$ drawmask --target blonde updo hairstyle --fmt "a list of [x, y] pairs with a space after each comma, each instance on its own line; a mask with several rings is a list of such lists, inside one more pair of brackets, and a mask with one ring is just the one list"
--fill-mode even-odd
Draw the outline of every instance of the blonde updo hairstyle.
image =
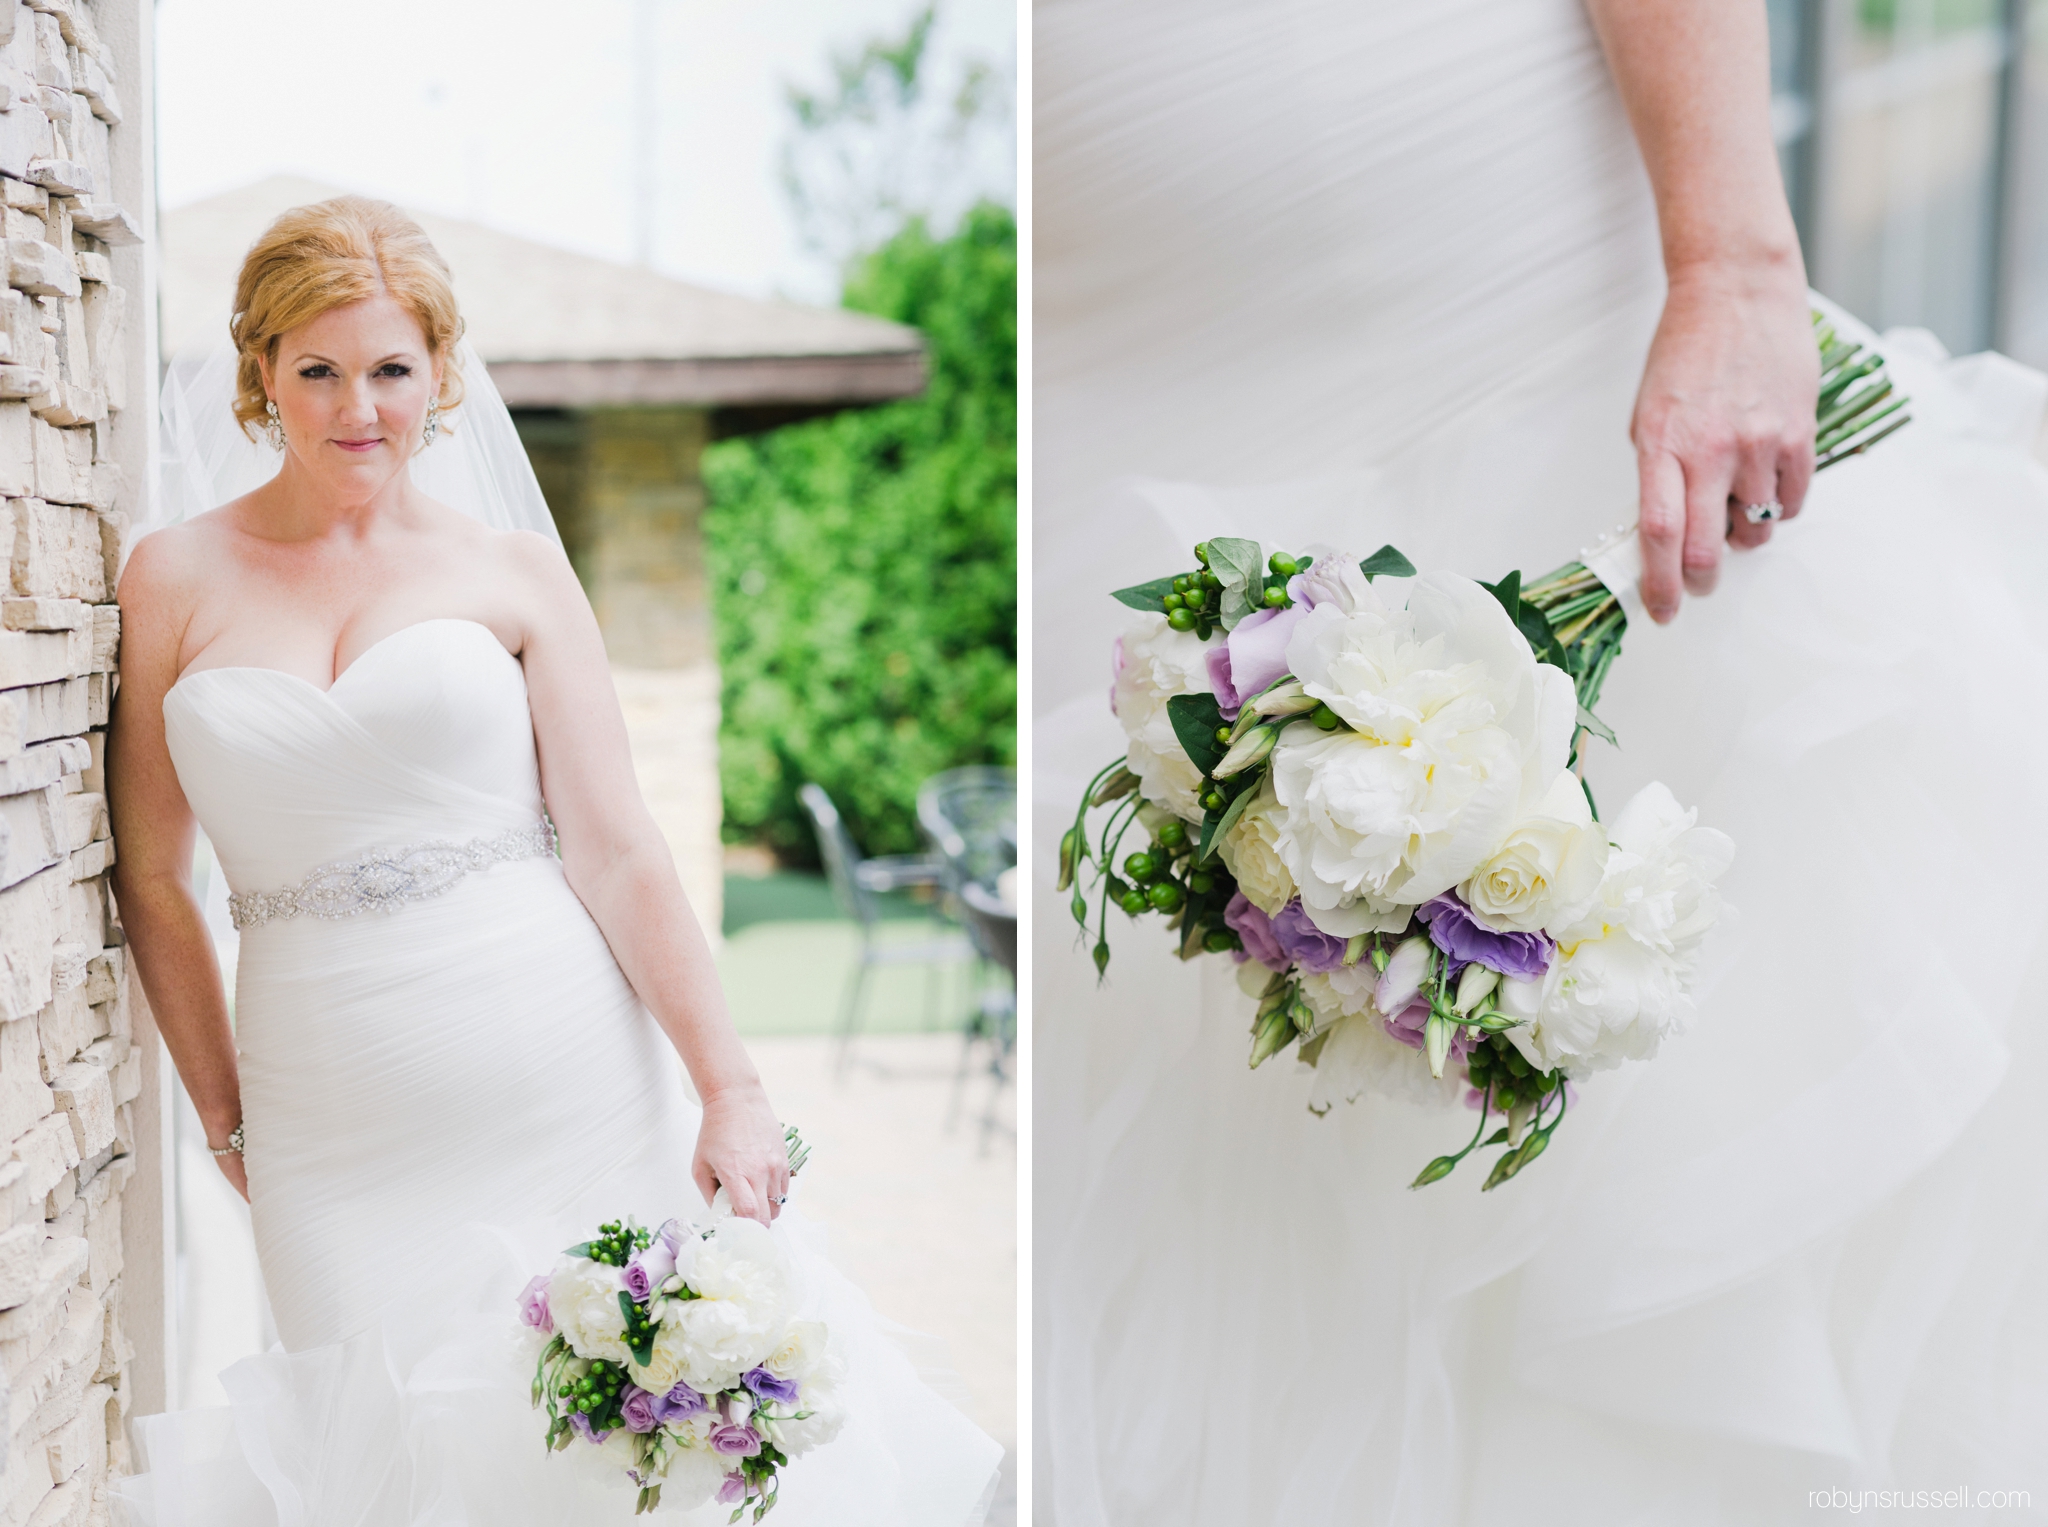
[[443, 363], [438, 405], [444, 412], [460, 406], [464, 390], [453, 350], [463, 331], [446, 263], [418, 224], [393, 204], [358, 196], [345, 196], [292, 209], [279, 217], [248, 252], [238, 279], [230, 331], [238, 353], [235, 416], [246, 436], [268, 416], [261, 363], [275, 364], [280, 337], [333, 309], [387, 292], [405, 306], [421, 325], [431, 357]]

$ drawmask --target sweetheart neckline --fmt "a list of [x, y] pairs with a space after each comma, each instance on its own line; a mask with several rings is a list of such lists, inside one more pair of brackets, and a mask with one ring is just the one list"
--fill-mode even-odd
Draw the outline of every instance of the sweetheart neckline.
[[260, 673], [271, 674], [302, 686], [323, 698], [331, 698], [335, 689], [372, 654], [400, 637], [428, 626], [443, 625], [463, 625], [481, 629], [498, 650], [517, 663], [518, 657], [504, 647], [490, 627], [480, 621], [464, 617], [430, 617], [400, 627], [368, 645], [324, 688], [298, 674], [262, 665], [227, 665], [185, 670], [165, 692], [166, 699], [189, 681], [210, 674], [235, 673]]

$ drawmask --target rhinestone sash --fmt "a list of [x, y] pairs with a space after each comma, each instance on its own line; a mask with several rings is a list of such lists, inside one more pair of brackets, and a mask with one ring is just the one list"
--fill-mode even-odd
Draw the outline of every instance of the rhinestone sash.
[[543, 818], [533, 826], [461, 843], [438, 841], [370, 851], [352, 859], [321, 866], [296, 886], [279, 890], [230, 894], [228, 907], [234, 927], [241, 930], [297, 915], [337, 919], [375, 911], [393, 912], [403, 904], [444, 894], [467, 874], [500, 863], [554, 854], [558, 846], [551, 822]]

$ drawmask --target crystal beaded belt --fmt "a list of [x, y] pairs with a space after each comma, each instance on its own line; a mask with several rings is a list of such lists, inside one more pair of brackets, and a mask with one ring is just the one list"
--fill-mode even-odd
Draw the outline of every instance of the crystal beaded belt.
[[554, 854], [557, 844], [551, 823], [544, 818], [533, 826], [461, 843], [438, 841], [367, 852], [355, 858], [321, 866], [295, 887], [230, 895], [230, 918], [238, 930], [298, 915], [337, 919], [374, 911], [393, 911], [405, 903], [443, 894], [470, 872], [501, 863]]

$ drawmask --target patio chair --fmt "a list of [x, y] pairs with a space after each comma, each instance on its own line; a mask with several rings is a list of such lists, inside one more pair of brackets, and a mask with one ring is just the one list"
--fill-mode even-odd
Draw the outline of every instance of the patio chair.
[[[991, 1092], [982, 1117], [983, 1149], [995, 1127], [997, 1105], [1011, 1078], [1016, 1026], [1016, 917], [997, 893], [998, 878], [1017, 863], [1016, 780], [1010, 769], [972, 765], [940, 773], [923, 783], [918, 792], [918, 819], [940, 862], [944, 910], [964, 926], [978, 956], [977, 1003], [968, 1016], [954, 1089], [952, 1120], [958, 1120], [977, 1042], [988, 1042]], [[989, 966], [1000, 967], [1010, 978], [1006, 987], [991, 991], [987, 976]]]
[[971, 943], [953, 935], [920, 942], [881, 941], [877, 936], [880, 913], [876, 898], [883, 893], [922, 885], [937, 887], [942, 883], [943, 867], [934, 855], [863, 856], [827, 792], [815, 783], [806, 783], [799, 790], [800, 801], [811, 818], [831, 888], [843, 912], [860, 926], [861, 954], [844, 991], [838, 1026], [840, 1047], [836, 1066], [842, 1076], [850, 1060], [851, 1045], [862, 1021], [869, 974], [876, 966], [918, 964], [927, 965], [926, 1002], [928, 1023], [936, 1017], [938, 967], [972, 957]]

